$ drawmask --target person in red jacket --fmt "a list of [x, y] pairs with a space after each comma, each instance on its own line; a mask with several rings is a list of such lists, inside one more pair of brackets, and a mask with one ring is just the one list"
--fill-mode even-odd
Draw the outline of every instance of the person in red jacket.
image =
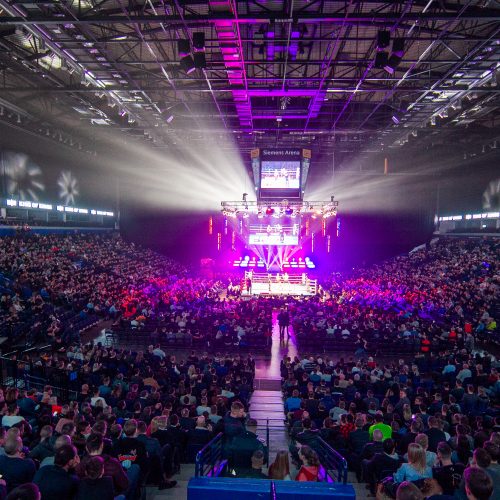
[[300, 481], [318, 481], [319, 467], [319, 459], [317, 453], [313, 449], [306, 445], [303, 445], [299, 451], [299, 456], [303, 464], [300, 469], [295, 480]]

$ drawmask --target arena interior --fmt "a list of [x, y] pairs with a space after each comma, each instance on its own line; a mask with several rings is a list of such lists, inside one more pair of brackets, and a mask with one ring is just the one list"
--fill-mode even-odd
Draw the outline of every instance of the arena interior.
[[0, 0], [0, 500], [326, 500], [500, 500], [500, 337], [499, 333], [500, 171], [500, 2], [492, 0], [205, 0]]

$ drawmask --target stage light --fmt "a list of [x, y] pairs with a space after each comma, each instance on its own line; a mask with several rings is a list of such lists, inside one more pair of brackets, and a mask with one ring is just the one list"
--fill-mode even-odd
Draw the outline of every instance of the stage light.
[[289, 216], [291, 216], [293, 213], [293, 209], [291, 207], [287, 207], [285, 210], [285, 214]]
[[273, 215], [275, 211], [274, 210], [273, 208], [269, 206], [266, 210], [266, 215]]
[[187, 74], [189, 74], [196, 70], [193, 58], [189, 55], [186, 56], [181, 58], [180, 63], [180, 65], [183, 71]]
[[243, 193], [242, 197], [242, 201], [244, 202], [248, 201], [247, 200], [248, 193]]
[[166, 120], [166, 122], [170, 124], [174, 119], [174, 115], [169, 115]]

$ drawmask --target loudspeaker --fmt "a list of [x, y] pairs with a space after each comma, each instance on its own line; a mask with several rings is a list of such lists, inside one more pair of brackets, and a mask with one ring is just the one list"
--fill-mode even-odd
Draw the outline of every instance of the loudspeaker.
[[193, 56], [194, 60], [194, 66], [199, 69], [207, 68], [206, 67], [206, 60], [205, 53], [203, 52], [195, 52]]
[[195, 49], [200, 50], [204, 49], [205, 47], [205, 33], [203, 32], [194, 32], [192, 37], [193, 41], [193, 45]]
[[179, 39], [177, 43], [179, 56], [182, 57], [188, 55], [190, 52], [190, 44], [189, 40], [181, 39]]
[[377, 32], [377, 46], [379, 49], [388, 47], [390, 42], [390, 32], [386, 30], [382, 30]]
[[393, 40], [392, 49], [392, 53], [400, 57], [404, 56], [404, 49], [405, 39], [403, 38], [396, 38]]
[[382, 69], [387, 65], [389, 57], [387, 52], [383, 51], [379, 52], [377, 52], [375, 60], [375, 64], [374, 64], [376, 68]]

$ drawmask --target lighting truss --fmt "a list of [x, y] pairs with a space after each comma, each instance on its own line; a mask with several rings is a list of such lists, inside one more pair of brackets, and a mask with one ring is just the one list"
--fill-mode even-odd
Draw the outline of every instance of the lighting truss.
[[234, 218], [251, 214], [266, 214], [267, 209], [272, 209], [275, 216], [286, 216], [309, 215], [319, 216], [326, 218], [337, 215], [339, 201], [290, 201], [285, 199], [280, 201], [267, 201], [263, 200], [257, 201], [221, 201], [222, 213], [225, 217], [232, 217]]

